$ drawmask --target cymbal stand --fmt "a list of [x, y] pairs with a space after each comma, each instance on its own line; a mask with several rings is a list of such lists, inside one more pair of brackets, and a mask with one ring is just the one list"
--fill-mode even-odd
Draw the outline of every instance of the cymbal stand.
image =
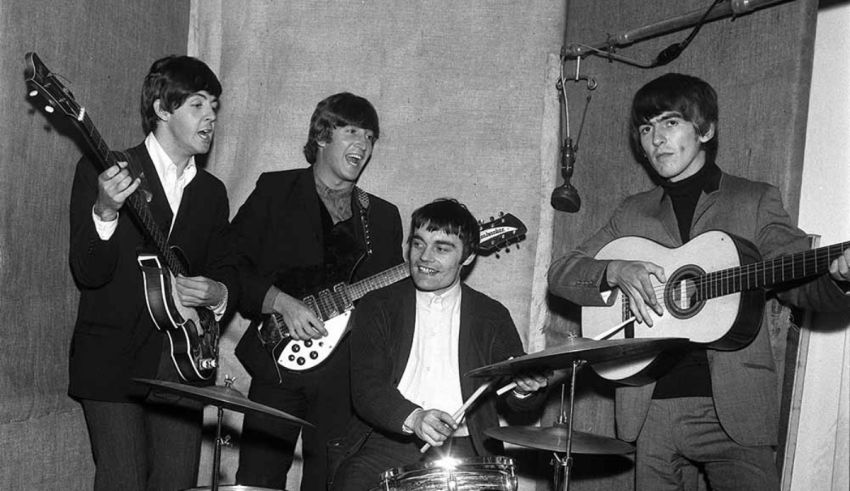
[[[216, 433], [212, 468], [211, 485], [210, 491], [218, 491], [219, 487], [220, 466], [221, 454], [221, 447], [230, 445], [230, 437], [228, 436], [222, 438], [221, 434], [221, 430], [223, 418], [223, 408], [220, 404], [217, 408], [217, 416]], [[225, 376], [225, 387], [230, 388], [235, 381], [235, 377]]]
[[555, 425], [566, 425], [565, 453], [564, 457], [560, 457], [557, 453], [553, 453], [554, 477], [554, 491], [568, 491], [571, 469], [573, 461], [571, 454], [574, 406], [576, 379], [576, 373], [578, 369], [585, 361], [576, 359], [572, 363], [569, 402], [569, 411], [568, 416], [564, 410], [564, 404], [563, 385], [561, 396], [561, 410]]

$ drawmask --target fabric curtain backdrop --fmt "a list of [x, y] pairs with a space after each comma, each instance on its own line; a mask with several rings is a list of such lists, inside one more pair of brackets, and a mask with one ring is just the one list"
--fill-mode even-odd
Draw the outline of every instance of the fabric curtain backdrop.
[[[330, 94], [346, 90], [365, 97], [375, 105], [380, 117], [381, 135], [360, 186], [398, 205], [406, 230], [412, 210], [438, 197], [454, 197], [465, 203], [478, 219], [487, 219], [501, 211], [512, 213], [526, 224], [530, 233], [518, 251], [478, 259], [468, 282], [501, 301], [510, 309], [524, 342], [540, 347], [541, 325], [530, 325], [532, 288], [542, 202], [548, 201], [556, 171], [554, 158], [542, 151], [542, 132], [557, 136], [551, 115], [543, 126], [545, 98], [556, 96], [547, 61], [550, 54], [559, 52], [563, 36], [565, 3], [540, 0], [519, 3], [507, 0], [458, 2], [443, 0], [400, 2], [391, 0], [317, 2], [299, 0], [286, 2], [254, 1], [243, 2], [193, 1], [188, 50], [211, 64], [221, 76], [224, 88], [217, 134], [209, 166], [229, 187], [233, 213], [244, 201], [262, 172], [307, 166], [302, 153], [310, 117], [317, 102]], [[246, 393], [249, 379], [231, 354], [246, 325], [238, 318], [229, 328], [222, 345], [223, 365], [219, 376], [237, 375], [236, 387]], [[222, 460], [222, 482], [233, 482], [238, 448], [225, 449]], [[227, 430], [238, 433], [242, 415], [226, 414]], [[211, 445], [207, 447], [200, 481], [208, 482]], [[295, 489], [296, 469], [287, 488]]]
[[70, 2], [35, 0], [3, 0], [0, 4], [0, 95], [4, 109], [0, 117], [0, 238], [0, 445], [4, 450], [4, 461], [0, 468], [0, 481], [2, 489], [92, 489], [94, 467], [81, 407], [67, 396], [69, 346], [79, 298], [68, 264], [68, 207], [74, 167], [82, 152], [68, 119], [58, 114], [49, 116], [41, 110], [42, 103], [28, 100], [24, 76], [24, 53], [34, 50], [83, 105], [110, 147], [120, 150], [143, 139], [138, 106], [140, 85], [153, 60], [168, 54], [185, 54], [189, 12], [189, 1], [155, 0], [81, 0]]

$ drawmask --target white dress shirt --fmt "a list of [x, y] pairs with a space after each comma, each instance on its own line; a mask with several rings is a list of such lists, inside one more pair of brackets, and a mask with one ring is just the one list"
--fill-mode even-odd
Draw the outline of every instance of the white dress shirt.
[[[463, 404], [460, 382], [458, 346], [459, 342], [461, 299], [460, 281], [440, 295], [428, 292], [416, 291], [416, 306], [415, 329], [410, 353], [405, 370], [397, 388], [405, 398], [425, 409], [439, 409], [450, 414], [455, 413]], [[468, 430], [463, 422], [453, 436], [468, 436]]]

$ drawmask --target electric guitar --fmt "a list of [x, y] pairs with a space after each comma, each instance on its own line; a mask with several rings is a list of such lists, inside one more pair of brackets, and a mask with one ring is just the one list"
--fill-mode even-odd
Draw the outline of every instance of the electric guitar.
[[[371, 291], [384, 287], [406, 278], [410, 275], [408, 264], [402, 263], [393, 267], [354, 283], [339, 283], [304, 297], [303, 301], [323, 323], [328, 335], [319, 339], [297, 340], [291, 338], [282, 316], [278, 313], [264, 315], [262, 319], [251, 324], [248, 329], [257, 328], [261, 342], [282, 368], [294, 371], [306, 371], [317, 367], [328, 359], [348, 331], [348, 322], [354, 309], [353, 303]], [[487, 255], [524, 239], [527, 229], [521, 221], [511, 214], [503, 214], [480, 225], [480, 239], [478, 251], [480, 255]]]
[[[179, 250], [168, 246], [168, 238], [157, 225], [148, 205], [149, 195], [141, 191], [141, 187], [127, 199], [128, 208], [142, 231], [155, 248], [155, 252], [141, 252], [137, 259], [143, 275], [148, 310], [157, 329], [167, 334], [170, 341], [172, 359], [181, 378], [188, 382], [207, 380], [214, 375], [218, 362], [218, 349], [219, 327], [210, 309], [185, 307], [174, 298], [175, 275], [188, 275], [189, 268]], [[92, 151], [95, 162], [102, 171], [116, 164], [117, 160], [95, 127], [85, 109], [78, 104], [73, 95], [41, 61], [34, 52], [26, 53], [26, 80], [31, 98], [40, 94], [48, 101], [44, 109], [47, 113], [60, 112], [71, 119]], [[132, 165], [127, 165], [132, 178], [136, 178]]]
[[[747, 241], [719, 231], [710, 231], [699, 235], [681, 247], [670, 249], [650, 240], [632, 236], [619, 238], [609, 243], [596, 254], [595, 259], [650, 261], [664, 268], [668, 282], [661, 284], [651, 277], [656, 294], [664, 309], [662, 318], [650, 313], [654, 326], [633, 322], [607, 339], [671, 337], [685, 338], [714, 350], [734, 350], [742, 348], [754, 339], [760, 327], [765, 299], [764, 289], [780, 284], [808, 278], [828, 272], [829, 266], [850, 244], [847, 242], [778, 257], [764, 262], [754, 246]], [[582, 336], [590, 338], [605, 337], [606, 330], [623, 323], [632, 317], [629, 297], [615, 288], [607, 307], [582, 307]], [[639, 383], [660, 353], [639, 358], [593, 364], [594, 370], [604, 378], [626, 384]]]

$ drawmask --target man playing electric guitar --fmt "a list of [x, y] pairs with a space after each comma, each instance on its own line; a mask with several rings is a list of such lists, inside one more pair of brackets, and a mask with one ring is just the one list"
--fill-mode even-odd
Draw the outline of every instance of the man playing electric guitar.
[[[218, 319], [224, 314], [228, 299], [237, 297], [237, 278], [225, 237], [228, 225], [229, 207], [225, 187], [218, 179], [195, 165], [195, 155], [208, 153], [215, 130], [221, 84], [206, 64], [189, 56], [169, 56], [154, 62], [143, 83], [141, 108], [143, 129], [148, 134], [143, 143], [127, 151], [124, 160], [100, 172], [87, 156], [78, 163], [71, 196], [70, 266], [82, 294], [71, 347], [69, 394], [82, 402], [96, 466], [94, 490], [172, 490], [196, 486], [200, 450], [202, 415], [199, 405], [176, 403], [175, 399], [147, 398], [148, 389], [132, 381], [135, 377], [179, 381], [168, 337], [156, 329], [147, 308], [137, 252], [149, 243], [130, 207], [124, 206], [130, 197], [145, 194], [152, 217], [170, 246], [180, 247], [194, 276], [176, 277], [174, 303], [212, 311]], [[146, 187], [141, 190], [139, 177], [143, 174]]]
[[[304, 154], [311, 167], [261, 174], [254, 190], [233, 219], [243, 293], [239, 308], [246, 318], [257, 319], [268, 313], [278, 313], [293, 339], [321, 341], [327, 332], [320, 318], [300, 300], [304, 295], [341, 282], [348, 283], [379, 273], [402, 262], [402, 227], [397, 207], [356, 187], [357, 180], [372, 156], [373, 146], [379, 136], [378, 114], [370, 102], [350, 93], [338, 93], [319, 102], [311, 118]], [[249, 399], [310, 420], [317, 428], [303, 430], [304, 470], [300, 489], [307, 491], [323, 490], [327, 486], [327, 443], [344, 435], [351, 412], [349, 381], [349, 352], [347, 336], [324, 363], [303, 373], [283, 370], [262, 344], [256, 328], [249, 328], [235, 349], [238, 358], [252, 376]], [[240, 443], [240, 463], [236, 478], [239, 484], [284, 489], [300, 428], [274, 418], [246, 414]]]
[[[551, 292], [583, 306], [606, 306], [607, 291], [617, 288], [628, 297], [631, 313], [639, 323], [652, 324], [676, 313], [662, 307], [664, 298], [656, 294], [653, 283], [667, 283], [673, 273], [653, 262], [595, 257], [605, 245], [627, 236], [643, 237], [668, 248], [676, 248], [707, 231], [718, 230], [750, 242], [764, 259], [808, 249], [808, 239], [784, 210], [778, 188], [727, 174], [716, 165], [718, 120], [718, 106], [715, 90], [701, 79], [679, 74], [666, 74], [646, 84], [634, 96], [631, 115], [631, 138], [636, 152], [661, 181], [659, 187], [626, 198], [603, 228], [572, 252], [554, 262], [548, 274]], [[702, 468], [713, 490], [772, 490], [780, 488], [773, 452], [778, 436], [777, 378], [767, 330], [761, 325], [752, 340], [739, 349], [727, 351], [699, 348], [689, 351], [657, 382], [635, 387], [616, 388], [616, 418], [618, 437], [636, 443], [636, 490], [696, 489], [697, 467]], [[775, 293], [782, 302], [818, 310], [850, 309], [848, 260], [850, 252], [839, 250], [827, 273]], [[761, 312], [756, 312], [755, 322], [761, 322]]]

